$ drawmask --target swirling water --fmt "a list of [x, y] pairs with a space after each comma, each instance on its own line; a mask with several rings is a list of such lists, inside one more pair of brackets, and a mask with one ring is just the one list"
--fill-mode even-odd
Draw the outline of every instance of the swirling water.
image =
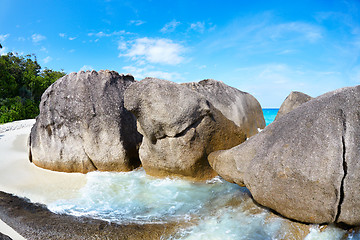
[[[92, 172], [87, 174], [87, 182], [74, 199], [61, 199], [48, 204], [49, 209], [57, 213], [64, 213], [79, 216], [87, 216], [119, 223], [161, 223], [170, 221], [187, 222], [192, 224], [181, 229], [170, 237], [170, 239], [202, 240], [215, 239], [227, 240], [238, 239], [304, 239], [308, 240], [321, 239], [360, 239], [358, 233], [348, 233], [344, 230], [330, 225], [324, 230], [321, 226], [295, 223], [276, 215], [254, 203], [248, 190], [235, 184], [229, 183], [218, 177], [206, 182], [195, 182], [179, 179], [159, 179], [146, 175], [142, 168], [134, 171], [123, 173], [101, 172]], [[268, 111], [265, 108], [264, 113], [268, 124], [275, 118], [277, 110], [272, 109]]]

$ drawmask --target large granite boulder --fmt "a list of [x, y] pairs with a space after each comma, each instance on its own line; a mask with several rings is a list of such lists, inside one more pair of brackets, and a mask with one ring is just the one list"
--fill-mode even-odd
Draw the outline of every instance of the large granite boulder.
[[31, 131], [29, 142], [29, 153], [30, 161], [40, 167], [56, 171], [73, 172], [80, 172], [84, 173], [95, 170], [106, 171], [129, 171], [140, 165], [138, 150], [141, 140], [141, 135], [137, 132], [135, 116], [126, 110], [123, 103], [123, 94], [126, 88], [136, 80], [130, 75], [120, 75], [115, 71], [97, 71], [72, 73], [59, 79], [43, 93], [40, 105], [40, 113]]
[[338, 89], [323, 95], [303, 104], [266, 127], [262, 132], [254, 136], [244, 143], [231, 149], [212, 153], [209, 157], [209, 162], [218, 173], [230, 181], [246, 185], [257, 202], [272, 209], [285, 216], [302, 222], [317, 223], [344, 223], [350, 225], [360, 225], [360, 219], [360, 90], [360, 86]]
[[211, 79], [207, 79], [199, 82], [183, 83], [183, 85], [201, 94], [216, 108], [221, 111], [224, 116], [231, 120], [243, 130], [247, 137], [250, 137], [258, 133], [260, 128], [262, 130], [266, 126], [262, 109], [258, 101], [250, 94], [229, 86], [222, 82]]
[[293, 91], [286, 97], [286, 98], [280, 107], [275, 119], [276, 120], [280, 117], [293, 110], [302, 104], [314, 98], [308, 95], [301, 92]]
[[137, 117], [139, 131], [144, 137], [139, 151], [140, 159], [145, 170], [148, 174], [156, 176], [180, 176], [195, 179], [207, 179], [217, 175], [209, 165], [207, 158], [208, 154], [214, 151], [222, 149], [227, 149], [237, 145], [246, 140], [246, 136], [242, 131], [235, 123], [224, 117], [222, 113], [214, 107], [201, 95], [191, 90], [184, 86], [171, 82], [163, 80], [151, 78], [147, 78], [139, 82], [132, 84], [125, 92], [124, 100], [125, 102], [125, 107]]

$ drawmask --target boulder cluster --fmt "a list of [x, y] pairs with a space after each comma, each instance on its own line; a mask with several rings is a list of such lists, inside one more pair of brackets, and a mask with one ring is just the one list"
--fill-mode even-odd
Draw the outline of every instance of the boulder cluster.
[[350, 225], [360, 225], [360, 150], [360, 112], [358, 107], [360, 103], [360, 86], [340, 89], [327, 93], [304, 103], [276, 120], [262, 131], [244, 143], [228, 150], [214, 152], [209, 155], [209, 162], [218, 174], [227, 180], [247, 187], [257, 202], [287, 217], [298, 221], [312, 223], [338, 223]]
[[129, 171], [139, 166], [143, 167], [147, 174], [162, 177], [175, 176], [198, 180], [208, 179], [218, 175], [231, 182], [248, 187], [255, 201], [288, 218], [307, 223], [340, 223], [350, 225], [360, 225], [360, 110], [360, 86], [339, 89], [314, 98], [299, 92], [292, 92], [282, 104], [275, 121], [266, 127], [260, 103], [251, 95], [214, 80], [209, 79], [194, 83], [180, 84], [150, 77], [137, 82], [131, 75], [120, 75], [112, 70], [71, 73], [63, 77], [50, 86], [43, 95], [40, 105], [40, 113], [29, 137], [29, 156], [31, 161], [38, 166], [52, 170], [69, 172], [110, 171]]
[[241, 143], [261, 129], [266, 127], [260, 104], [253, 96], [214, 80], [204, 80], [199, 83], [179, 84], [149, 77], [137, 83], [131, 75], [121, 75], [116, 72], [107, 70], [72, 73], [59, 79], [44, 92], [40, 105], [40, 113], [29, 137], [29, 156], [31, 161], [38, 166], [52, 170], [68, 172], [111, 171], [129, 171], [141, 165], [148, 174], [156, 176], [180, 176], [198, 180], [212, 178], [218, 174], [208, 164], [207, 156], [212, 152], [231, 148]]

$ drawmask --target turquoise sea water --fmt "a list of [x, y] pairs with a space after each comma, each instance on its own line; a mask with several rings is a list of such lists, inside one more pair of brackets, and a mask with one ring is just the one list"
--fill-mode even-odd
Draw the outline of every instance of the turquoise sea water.
[[[193, 182], [181, 179], [160, 179], [148, 176], [142, 168], [127, 173], [93, 172], [86, 174], [87, 182], [74, 199], [60, 199], [48, 204], [49, 209], [57, 213], [63, 213], [78, 216], [87, 216], [119, 223], [158, 223], [170, 221], [189, 222], [194, 223], [189, 227], [183, 228], [170, 237], [171, 240], [207, 240], [212, 239], [217, 240], [250, 239], [301, 239], [294, 237], [297, 233], [303, 230], [289, 227], [292, 223], [288, 220], [273, 214], [266, 209], [255, 204], [249, 191], [245, 188], [225, 181], [219, 177], [213, 179], [206, 182]], [[322, 231], [318, 225], [308, 225], [309, 232], [302, 239], [308, 240], [317, 239], [326, 239], [330, 240], [341, 239], [360, 239], [354, 232], [345, 237], [346, 231], [331, 225]], [[279, 109], [263, 109], [265, 120], [267, 125], [273, 121]]]
[[279, 109], [277, 108], [264, 108], [263, 111], [264, 116], [266, 124], [266, 126], [270, 124], [272, 122], [273, 122], [276, 116]]

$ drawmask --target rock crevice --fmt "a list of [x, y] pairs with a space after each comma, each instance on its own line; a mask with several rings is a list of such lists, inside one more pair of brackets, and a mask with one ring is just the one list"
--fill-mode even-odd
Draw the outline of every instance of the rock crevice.
[[342, 159], [343, 175], [341, 181], [340, 189], [339, 194], [339, 199], [338, 204], [337, 211], [334, 222], [338, 222], [338, 220], [341, 214], [341, 210], [342, 204], [344, 200], [345, 195], [344, 186], [344, 182], [346, 178], [347, 174], [347, 167], [348, 169], [346, 158], [346, 143], [345, 139], [346, 133], [346, 120], [344, 117], [343, 123], [343, 127], [342, 146]]

